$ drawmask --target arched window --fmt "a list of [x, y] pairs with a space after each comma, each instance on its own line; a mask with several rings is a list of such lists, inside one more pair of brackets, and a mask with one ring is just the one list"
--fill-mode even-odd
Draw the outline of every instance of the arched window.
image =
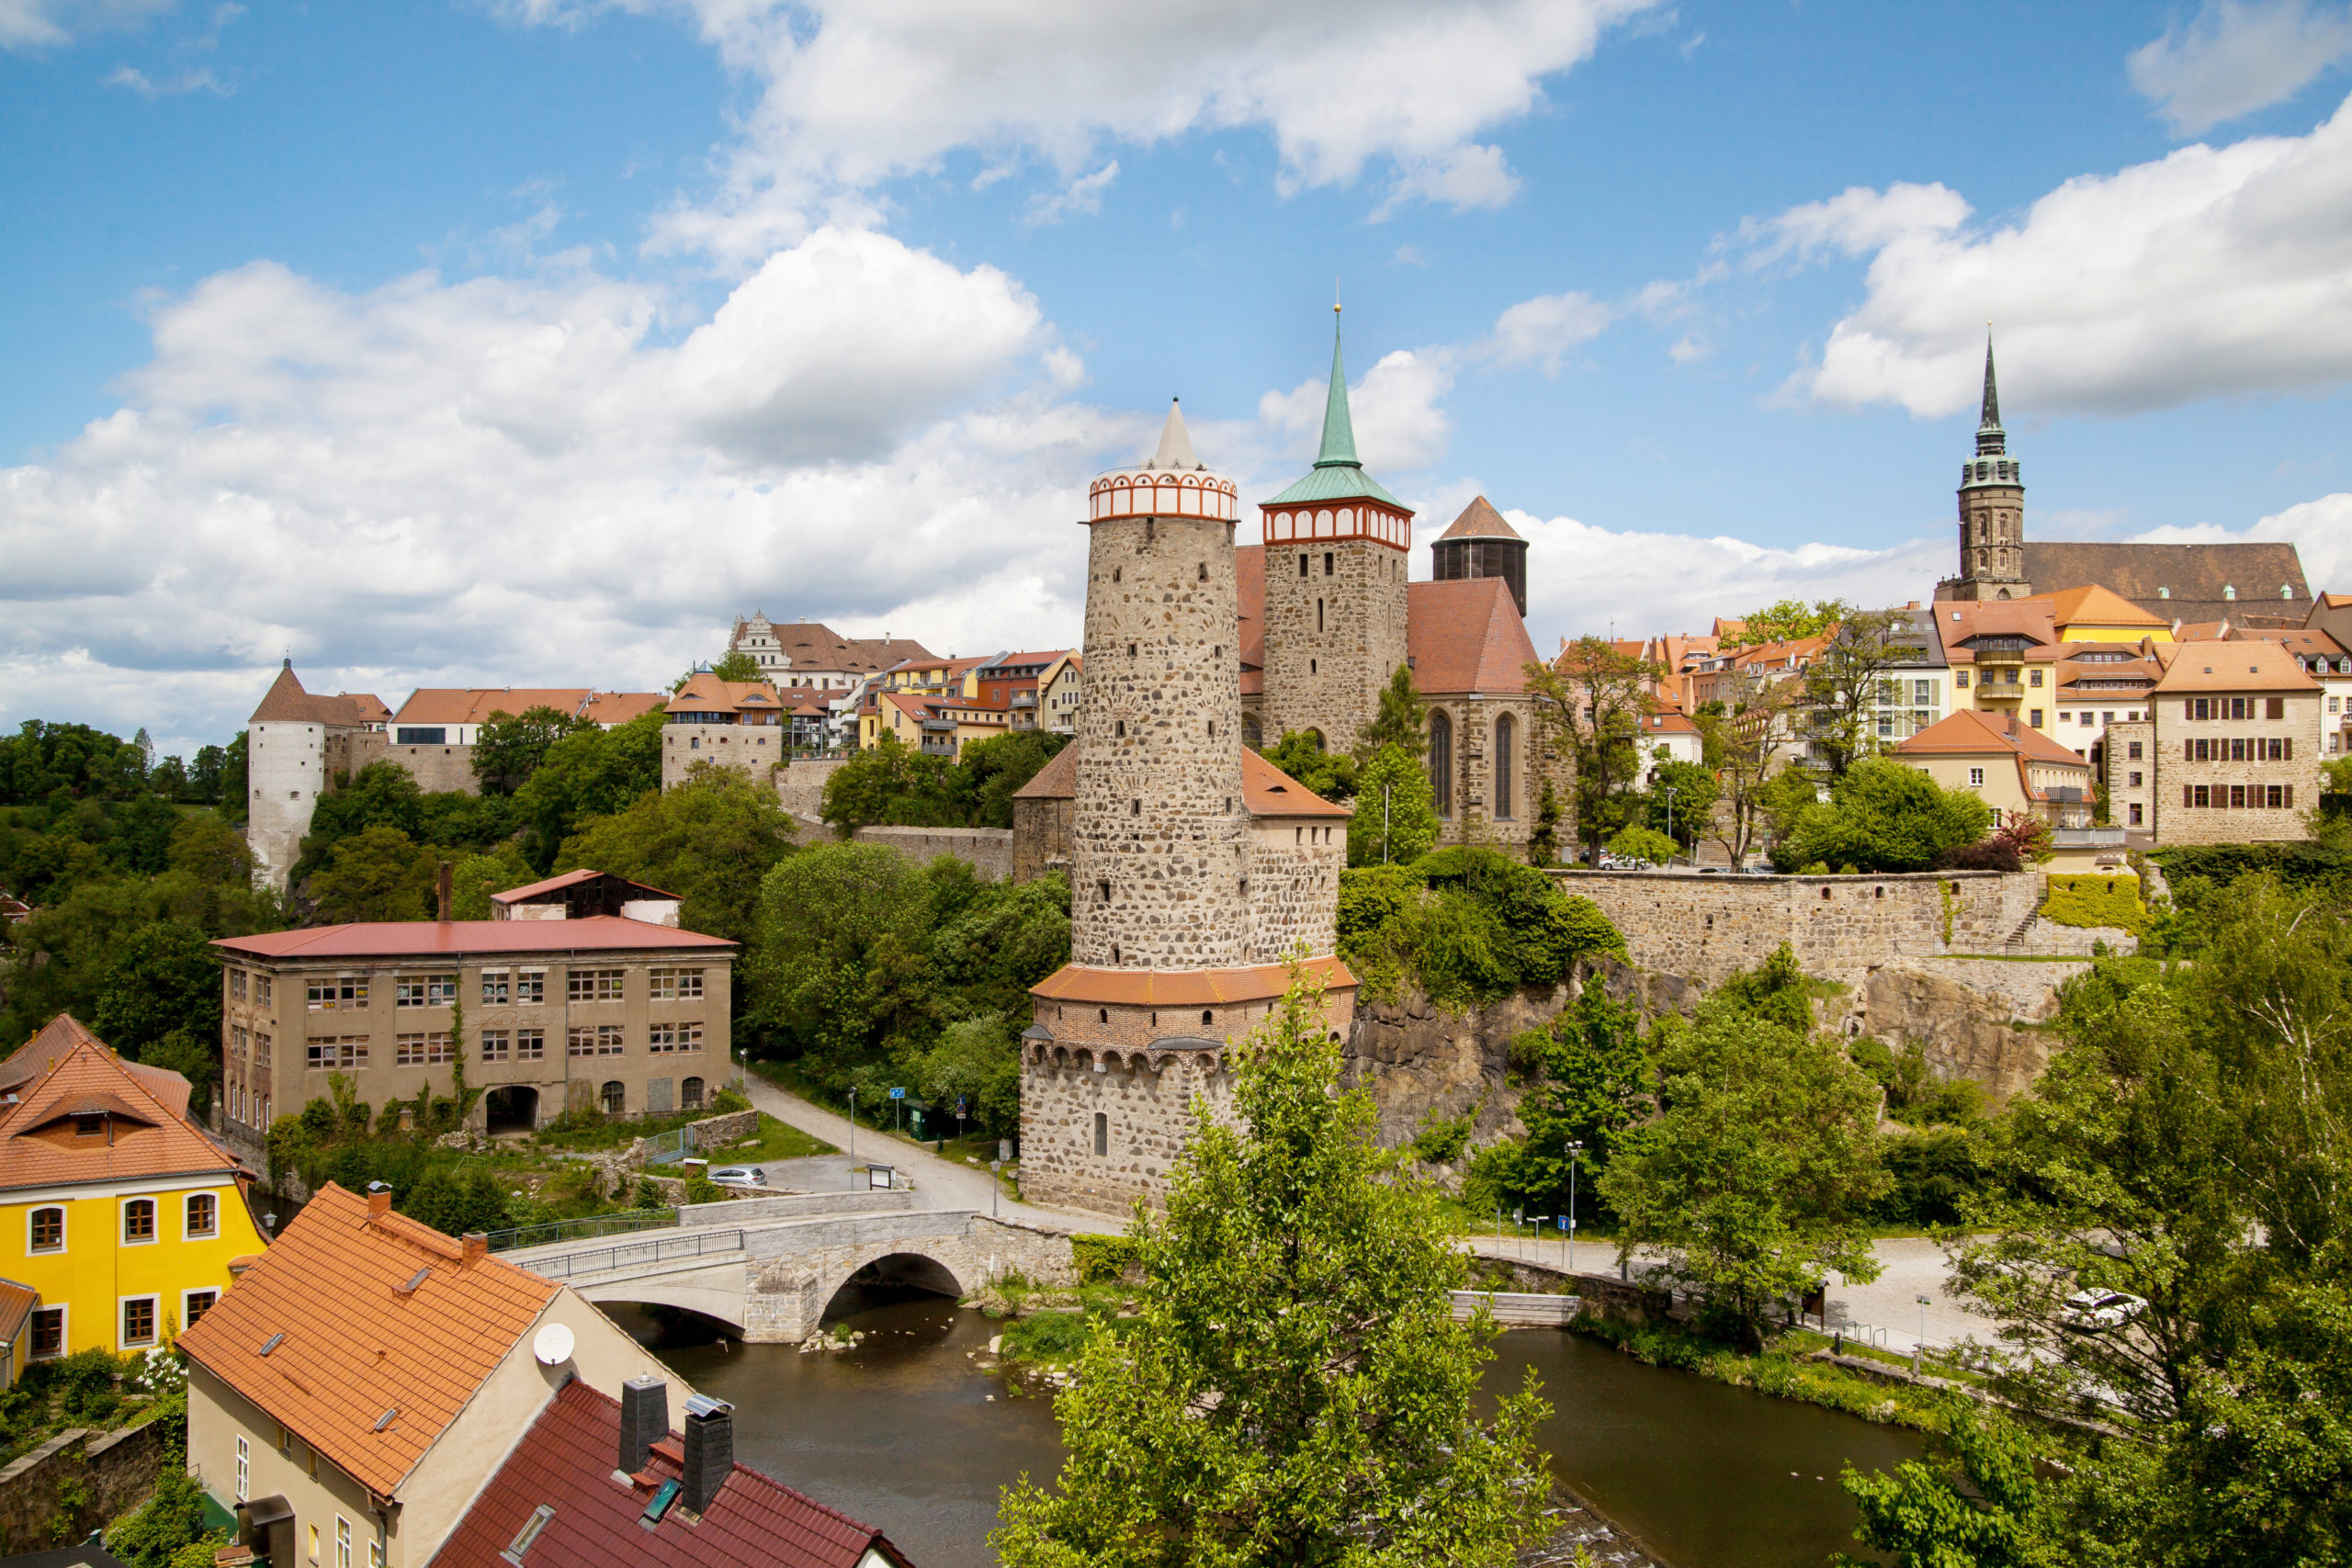
[[1442, 710], [1433, 710], [1430, 716], [1428, 764], [1436, 814], [1442, 818], [1452, 815], [1453, 727], [1450, 716]]
[[705, 1081], [697, 1077], [688, 1077], [682, 1080], [680, 1092], [682, 1110], [698, 1110], [704, 1107]]
[[64, 1229], [65, 1211], [61, 1207], [51, 1206], [34, 1209], [29, 1217], [28, 1249], [33, 1252], [48, 1252], [63, 1250], [65, 1234]]
[[620, 1080], [608, 1080], [602, 1085], [600, 1099], [605, 1114], [617, 1116], [625, 1112], [626, 1098], [625, 1085]]
[[1093, 1118], [1093, 1152], [1098, 1156], [1107, 1155], [1107, 1113], [1096, 1112]]
[[1212, 1025], [1214, 1021], [1214, 1014], [1213, 1010], [1204, 1009], [1200, 1021], [1204, 1025]]
[[126, 1243], [139, 1243], [151, 1242], [156, 1239], [156, 1204], [151, 1199], [135, 1199], [125, 1203], [123, 1213], [123, 1238]]
[[209, 1193], [194, 1193], [187, 1197], [184, 1207], [185, 1236], [189, 1239], [215, 1237], [218, 1234], [218, 1203], [215, 1195]]
[[1495, 785], [1496, 815], [1498, 819], [1511, 819], [1514, 816], [1514, 746], [1516, 728], [1514, 718], [1507, 713], [1497, 719], [1495, 730]]

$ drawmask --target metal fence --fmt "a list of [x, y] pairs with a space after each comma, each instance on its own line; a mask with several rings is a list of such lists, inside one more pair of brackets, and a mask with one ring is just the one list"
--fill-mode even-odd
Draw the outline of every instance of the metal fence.
[[535, 1260], [528, 1265], [532, 1271], [548, 1279], [566, 1279], [688, 1258], [743, 1250], [744, 1233], [741, 1228], [725, 1231], [702, 1231], [577, 1251]]
[[677, 1162], [697, 1147], [697, 1124], [690, 1123], [669, 1132], [655, 1134], [646, 1141], [649, 1145], [644, 1163], [650, 1166]]
[[498, 1252], [574, 1239], [585, 1239], [678, 1225], [680, 1217], [675, 1207], [647, 1210], [632, 1210], [585, 1218], [550, 1222], [487, 1233], [489, 1250]]

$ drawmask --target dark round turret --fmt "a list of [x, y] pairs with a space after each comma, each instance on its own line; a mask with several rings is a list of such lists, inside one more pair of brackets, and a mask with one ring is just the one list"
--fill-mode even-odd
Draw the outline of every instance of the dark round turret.
[[1500, 579], [1507, 581], [1522, 619], [1527, 612], [1526, 567], [1528, 546], [1482, 495], [1477, 497], [1433, 544], [1433, 576], [1436, 581]]

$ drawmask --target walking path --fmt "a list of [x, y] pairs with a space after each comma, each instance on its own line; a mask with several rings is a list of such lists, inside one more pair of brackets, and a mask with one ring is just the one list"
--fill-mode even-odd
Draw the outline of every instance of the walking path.
[[741, 1078], [743, 1089], [755, 1109], [839, 1148], [846, 1165], [861, 1166], [869, 1161], [889, 1165], [913, 1180], [917, 1209], [966, 1209], [1057, 1230], [1096, 1233], [1124, 1230], [1123, 1219], [1015, 1201], [984, 1166], [946, 1159], [920, 1145], [859, 1125], [783, 1089], [748, 1070]]

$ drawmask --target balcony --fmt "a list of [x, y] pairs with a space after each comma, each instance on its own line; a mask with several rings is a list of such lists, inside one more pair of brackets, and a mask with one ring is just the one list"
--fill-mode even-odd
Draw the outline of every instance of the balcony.
[[2051, 848], [2057, 850], [2123, 850], [2126, 846], [2126, 828], [2120, 826], [2058, 827], [2052, 830]]

